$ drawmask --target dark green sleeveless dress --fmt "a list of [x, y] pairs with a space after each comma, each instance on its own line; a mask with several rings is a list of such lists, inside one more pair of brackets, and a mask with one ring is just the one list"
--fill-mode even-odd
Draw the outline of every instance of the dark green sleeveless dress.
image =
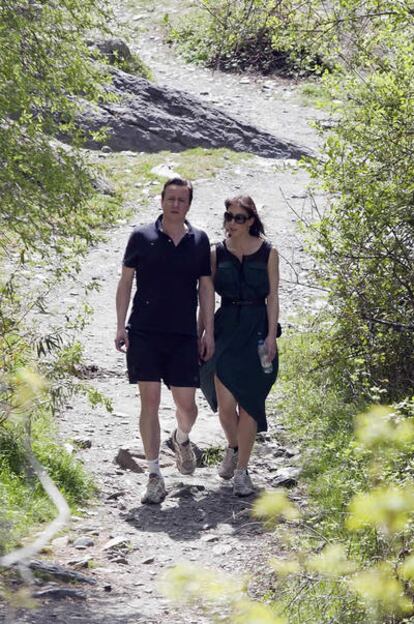
[[215, 355], [201, 367], [200, 375], [201, 389], [213, 411], [217, 412], [217, 401], [214, 384], [214, 373], [234, 396], [237, 401], [257, 422], [257, 431], [267, 431], [265, 401], [276, 379], [278, 368], [278, 356], [274, 357], [272, 374], [263, 372], [257, 351], [258, 341], [266, 338], [268, 329], [267, 313], [265, 299], [269, 291], [269, 284], [267, 266], [271, 245], [265, 240], [258, 251], [243, 258], [242, 262], [226, 248], [225, 242], [216, 245], [217, 266], [214, 282], [216, 292], [221, 296], [221, 305], [215, 315]]

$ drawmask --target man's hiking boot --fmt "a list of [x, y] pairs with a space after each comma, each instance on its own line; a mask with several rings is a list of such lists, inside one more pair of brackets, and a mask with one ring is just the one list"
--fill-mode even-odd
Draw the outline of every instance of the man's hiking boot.
[[160, 475], [156, 474], [149, 474], [149, 476], [147, 484], [146, 489], [141, 498], [141, 503], [146, 504], [158, 504], [162, 502], [166, 496], [167, 493], [165, 487], [164, 479]]
[[233, 491], [234, 495], [241, 496], [248, 496], [254, 493], [255, 489], [252, 482], [247, 470], [245, 469], [236, 469], [234, 474], [233, 485]]
[[196, 457], [189, 439], [185, 443], [181, 444], [177, 441], [176, 436], [176, 430], [172, 433], [171, 441], [172, 445], [176, 458], [176, 463], [178, 471], [182, 474], [187, 475], [192, 475], [196, 467]]
[[232, 478], [234, 474], [237, 465], [238, 457], [238, 452], [232, 448], [228, 447], [225, 452], [224, 457], [218, 469], [218, 473], [221, 478], [228, 480]]

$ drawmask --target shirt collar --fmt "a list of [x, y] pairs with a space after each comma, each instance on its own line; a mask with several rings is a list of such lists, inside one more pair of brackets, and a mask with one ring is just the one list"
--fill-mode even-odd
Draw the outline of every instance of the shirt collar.
[[[164, 215], [160, 214], [156, 220], [155, 225], [156, 230], [160, 233], [165, 234], [162, 228], [162, 216]], [[186, 233], [185, 236], [194, 236], [194, 232], [193, 228], [190, 223], [186, 218], [185, 220], [185, 224], [187, 228], [188, 228]]]

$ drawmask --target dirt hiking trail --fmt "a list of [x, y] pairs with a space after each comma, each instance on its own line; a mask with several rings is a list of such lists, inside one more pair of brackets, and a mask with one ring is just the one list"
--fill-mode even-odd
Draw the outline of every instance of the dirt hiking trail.
[[[160, 580], [165, 570], [181, 562], [242, 575], [250, 574], [250, 594], [260, 597], [268, 588], [269, 575], [265, 561], [278, 551], [272, 537], [250, 514], [253, 498], [239, 499], [233, 496], [231, 484], [218, 479], [216, 466], [198, 468], [192, 477], [184, 477], [177, 472], [173, 455], [167, 446], [162, 445], [161, 464], [169, 494], [160, 506], [140, 505], [140, 495], [146, 480], [144, 456], [138, 434], [138, 390], [126, 382], [124, 357], [114, 350], [115, 317], [114, 298], [124, 248], [132, 227], [155, 219], [159, 212], [159, 204], [156, 200], [146, 207], [136, 204], [134, 218], [110, 232], [106, 243], [92, 250], [85, 264], [80, 283], [95, 278], [101, 280], [102, 290], [91, 295], [90, 302], [94, 309], [93, 321], [81, 334], [92, 384], [112, 399], [115, 413], [109, 414], [102, 408], [93, 409], [82, 399], [76, 398], [61, 417], [61, 435], [63, 439], [83, 438], [90, 447], [75, 452], [93, 475], [100, 490], [96, 504], [84, 510], [84, 516], [75, 518], [68, 534], [55, 540], [46, 558], [83, 574], [96, 581], [94, 585], [39, 581], [39, 589], [71, 587], [79, 593], [73, 597], [41, 598], [37, 609], [0, 612], [0, 621], [39, 624], [203, 624], [214, 620], [197, 608], [184, 607], [169, 602], [161, 591]], [[212, 243], [222, 239], [221, 225], [224, 199], [234, 194], [247, 193], [254, 198], [264, 222], [269, 239], [278, 248], [281, 258], [281, 321], [286, 329], [294, 312], [312, 307], [312, 292], [295, 284], [297, 274], [304, 282], [311, 262], [305, 256], [295, 228], [298, 214], [310, 212], [310, 204], [306, 189], [308, 177], [296, 162], [253, 157], [221, 170], [214, 178], [194, 180], [194, 201], [189, 214], [190, 222], [208, 232]], [[223, 74], [185, 65], [164, 46], [155, 27], [153, 11], [121, 8], [117, 11], [120, 22], [131, 24], [139, 13], [140, 41], [136, 48], [150, 67], [157, 82], [186, 90], [224, 109], [232, 115], [289, 140], [317, 149], [317, 137], [307, 122], [321, 114], [302, 105], [295, 82], [280, 79]], [[268, 402], [269, 433], [261, 436], [255, 448], [251, 469], [252, 479], [259, 489], [273, 489], [280, 480], [281, 469], [294, 468], [301, 462], [299, 452], [282, 446], [283, 434], [271, 395]], [[212, 414], [202, 396], [197, 394], [199, 414], [191, 439], [201, 448], [225, 446], [217, 416]], [[174, 409], [170, 393], [163, 388], [161, 411], [162, 440], [167, 440], [175, 425]], [[142, 473], [124, 469], [113, 462], [120, 449], [126, 448], [131, 452]], [[172, 153], [164, 162], [173, 172], [175, 160]], [[66, 303], [79, 295], [75, 289], [65, 296]]]

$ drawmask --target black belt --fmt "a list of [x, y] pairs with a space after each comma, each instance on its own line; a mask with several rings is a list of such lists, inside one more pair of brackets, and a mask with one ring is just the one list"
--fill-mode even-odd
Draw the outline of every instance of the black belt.
[[223, 297], [221, 300], [221, 305], [224, 306], [228, 306], [233, 305], [238, 306], [261, 305], [265, 305], [267, 301], [263, 298], [257, 299], [235, 299], [227, 298]]

